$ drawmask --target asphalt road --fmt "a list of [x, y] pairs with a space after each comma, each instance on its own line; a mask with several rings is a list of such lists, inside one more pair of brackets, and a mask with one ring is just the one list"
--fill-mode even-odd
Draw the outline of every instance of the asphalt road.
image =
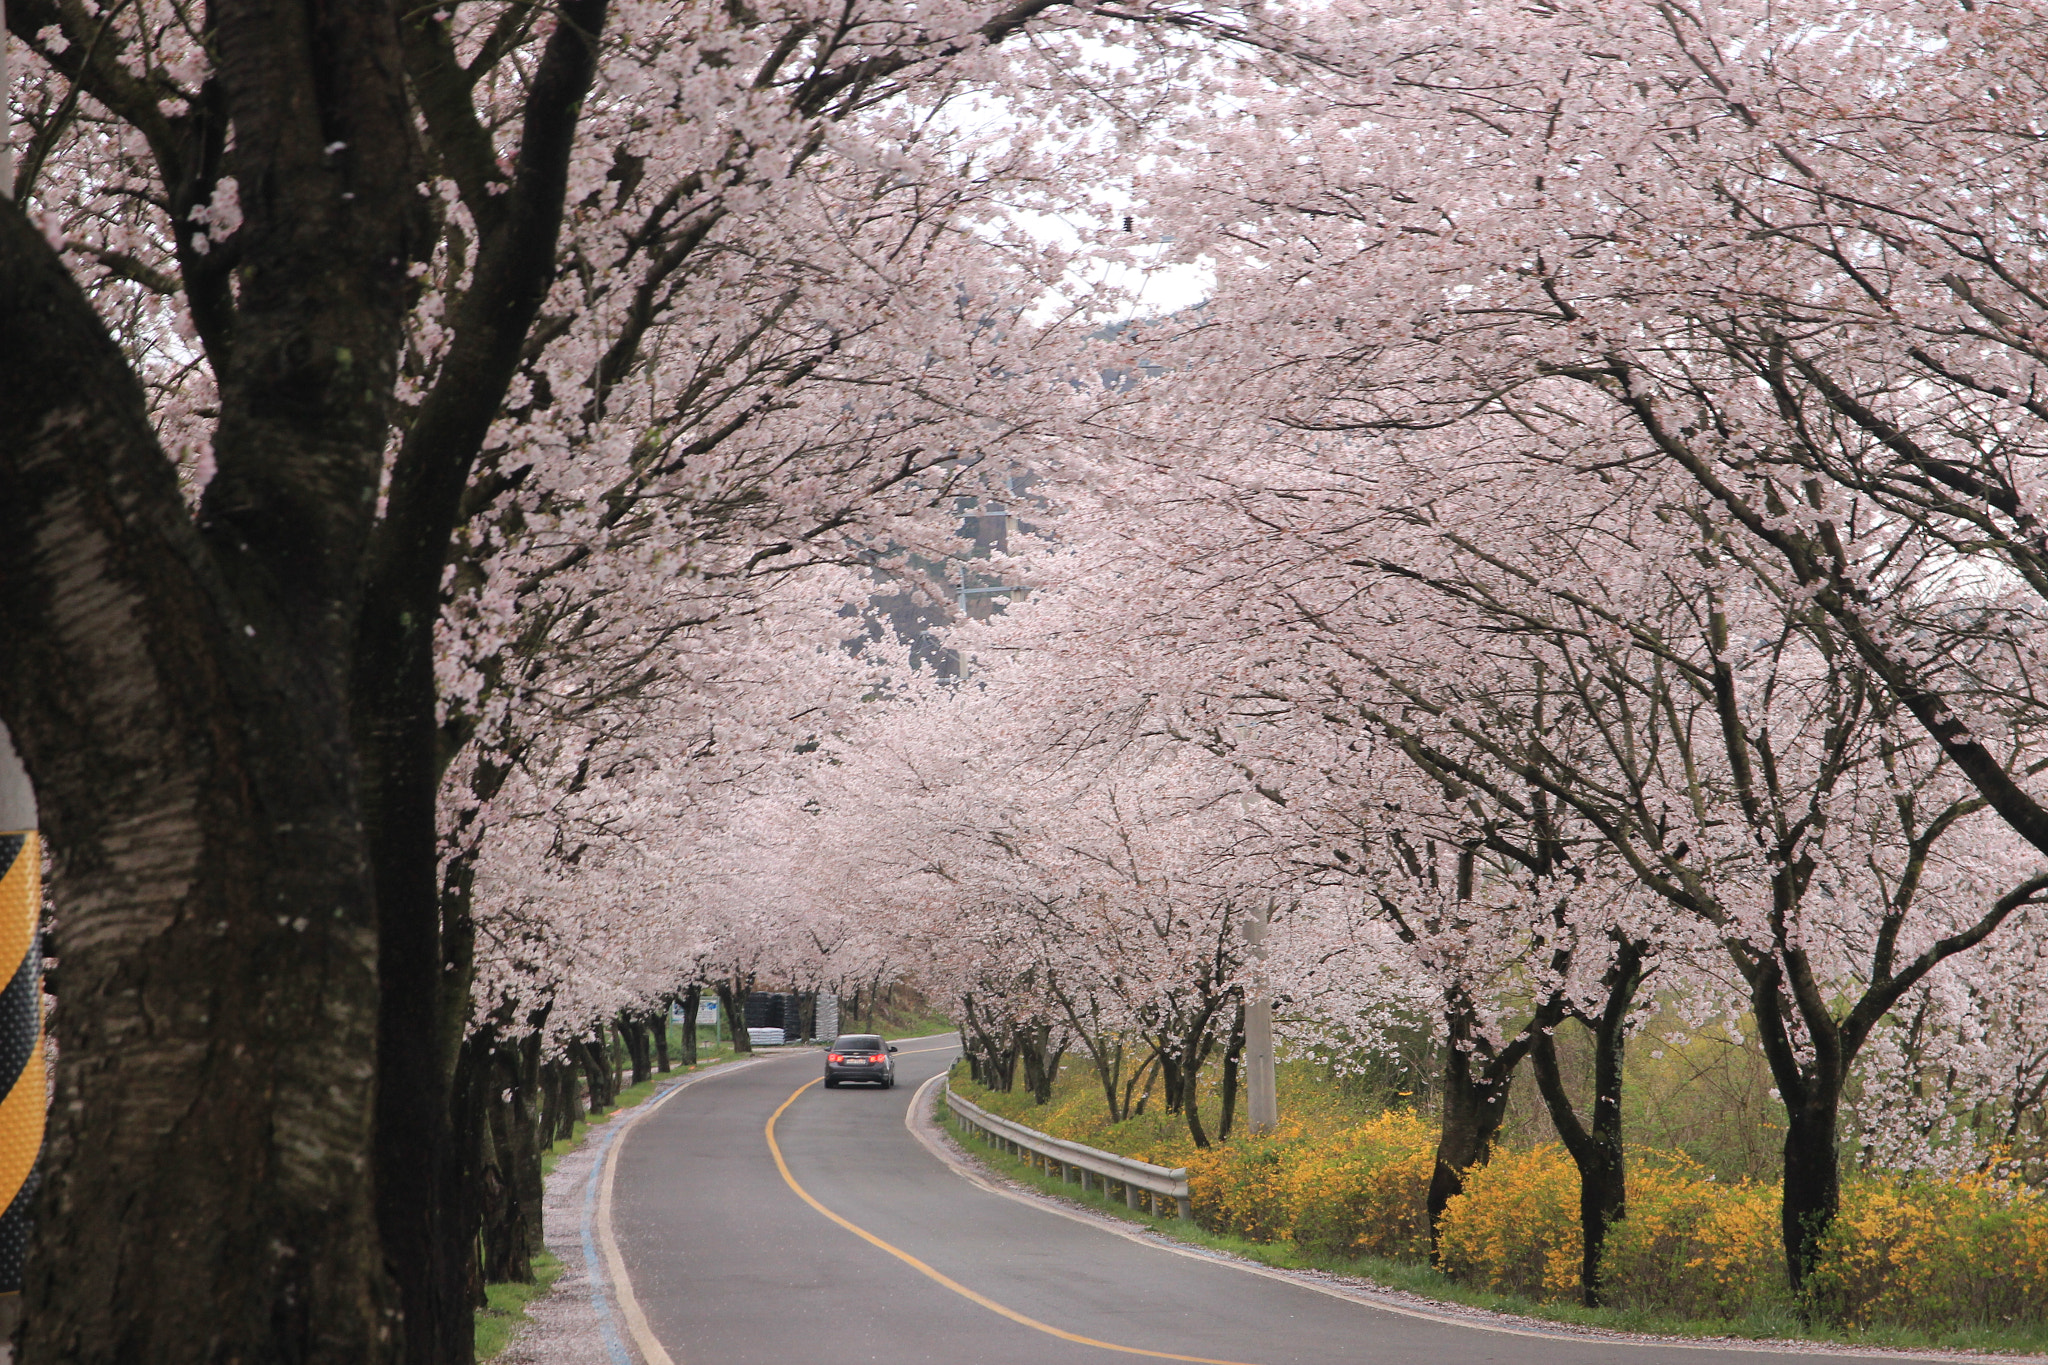
[[[903, 1042], [897, 1089], [808, 1087], [823, 1065], [817, 1051], [778, 1055], [723, 1076], [710, 1072], [622, 1134], [615, 1161], [612, 1229], [645, 1326], [677, 1365], [801, 1365], [882, 1361], [892, 1365], [1095, 1365], [1160, 1357], [1265, 1365], [1448, 1365], [1499, 1361], [1527, 1365], [1733, 1365], [1787, 1361], [1785, 1353], [1506, 1332], [1400, 1313], [1161, 1248], [974, 1186], [943, 1163], [906, 1127], [906, 1112], [919, 1083], [944, 1070], [956, 1051], [941, 1039]], [[791, 1178], [826, 1209], [899, 1252], [894, 1255], [806, 1203], [779, 1171], [764, 1130], [792, 1094], [773, 1131]], [[997, 1306], [1066, 1333], [1130, 1349], [1081, 1344], [1004, 1316]], [[1828, 1355], [1831, 1365], [1901, 1358]]]

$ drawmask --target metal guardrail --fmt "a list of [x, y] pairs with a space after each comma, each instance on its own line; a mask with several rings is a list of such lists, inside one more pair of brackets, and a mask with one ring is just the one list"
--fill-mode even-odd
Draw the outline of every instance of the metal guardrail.
[[1190, 1195], [1186, 1168], [1166, 1168], [1054, 1137], [990, 1113], [951, 1092], [949, 1085], [942, 1086], [949, 1111], [997, 1145], [1050, 1172], [1056, 1168], [1064, 1183], [1078, 1179], [1084, 1193], [1090, 1190], [1094, 1179], [1102, 1180], [1105, 1194], [1112, 1194], [1111, 1186], [1121, 1186], [1127, 1206], [1136, 1209], [1146, 1205], [1152, 1213], [1160, 1213], [1160, 1199], [1172, 1199], [1178, 1218], [1191, 1219]]

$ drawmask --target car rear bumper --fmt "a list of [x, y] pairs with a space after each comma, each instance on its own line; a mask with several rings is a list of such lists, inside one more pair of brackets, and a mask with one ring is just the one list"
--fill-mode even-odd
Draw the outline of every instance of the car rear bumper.
[[890, 1075], [889, 1068], [874, 1065], [852, 1066], [836, 1066], [828, 1065], [824, 1073], [825, 1079], [844, 1081], [866, 1081], [881, 1082], [887, 1080]]

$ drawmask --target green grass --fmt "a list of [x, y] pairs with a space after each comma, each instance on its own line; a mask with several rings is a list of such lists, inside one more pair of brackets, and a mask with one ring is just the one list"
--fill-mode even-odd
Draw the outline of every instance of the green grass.
[[842, 1033], [878, 1033], [890, 1039], [910, 1038], [953, 1032], [956, 1026], [952, 1020], [943, 1014], [922, 1010], [914, 1012], [899, 1012], [886, 1009], [858, 1018], [842, 1015], [838, 1029]]
[[527, 1321], [525, 1310], [530, 1303], [546, 1294], [563, 1272], [564, 1266], [552, 1253], [542, 1250], [533, 1260], [535, 1280], [531, 1283], [512, 1283], [491, 1285], [486, 1288], [487, 1307], [475, 1313], [475, 1356], [479, 1362], [491, 1359], [506, 1348], [519, 1326]]
[[[1589, 1308], [1573, 1302], [1541, 1301], [1463, 1285], [1427, 1265], [1375, 1257], [1339, 1258], [1306, 1255], [1291, 1240], [1267, 1243], [1206, 1231], [1193, 1222], [1131, 1209], [1097, 1189], [1088, 1192], [1001, 1150], [952, 1118], [942, 1103], [940, 1116], [963, 1145], [992, 1169], [1017, 1182], [1188, 1245], [1223, 1252], [1273, 1268], [1330, 1271], [1437, 1302], [1562, 1324], [1677, 1337], [1815, 1341], [1903, 1349], [1969, 1350], [2003, 1354], [2048, 1355], [2048, 1324], [1964, 1324], [1937, 1334], [1879, 1325], [1859, 1330], [1804, 1325], [1791, 1308], [1761, 1308], [1740, 1319], [1683, 1320], [1639, 1309]], [[1115, 1143], [1089, 1142], [1115, 1151]], [[1162, 1155], [1143, 1158], [1165, 1163]]]

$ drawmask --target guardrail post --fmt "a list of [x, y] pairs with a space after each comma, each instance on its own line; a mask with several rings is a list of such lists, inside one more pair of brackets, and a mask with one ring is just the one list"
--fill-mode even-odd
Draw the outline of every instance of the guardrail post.
[[[34, 792], [5, 727], [0, 725], [0, 983], [7, 986], [0, 1004], [0, 1040], [4, 1040], [9, 1069], [0, 1075], [0, 1211], [0, 1334], [11, 1335], [20, 1317], [31, 1209], [40, 1180], [40, 1160], [47, 1110], [41, 986], [42, 955], [38, 935], [41, 906], [41, 848]], [[6, 42], [4, 26], [0, 26], [0, 46]]]
[[1189, 1196], [1179, 1196], [1175, 1199], [1177, 1216], [1181, 1220], [1192, 1221], [1191, 1202]]

